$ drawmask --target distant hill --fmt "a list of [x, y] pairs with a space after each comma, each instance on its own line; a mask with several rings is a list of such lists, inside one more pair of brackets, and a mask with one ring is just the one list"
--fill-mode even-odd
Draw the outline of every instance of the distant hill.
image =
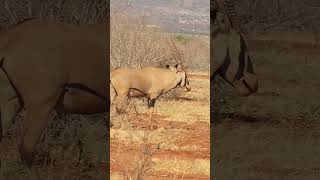
[[111, 2], [112, 7], [120, 6], [125, 8], [133, 13], [142, 13], [146, 16], [147, 20], [150, 25], [157, 26], [163, 29], [168, 32], [179, 32], [183, 33], [200, 34], [209, 34], [210, 22], [210, 0], [117, 0]]

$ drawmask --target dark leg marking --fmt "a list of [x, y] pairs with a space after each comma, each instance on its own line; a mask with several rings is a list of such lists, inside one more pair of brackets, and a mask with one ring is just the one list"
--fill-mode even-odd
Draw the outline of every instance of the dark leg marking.
[[29, 151], [25, 150], [25, 149], [21, 143], [19, 150], [20, 156], [22, 161], [25, 162], [25, 163], [29, 169], [33, 164], [35, 155], [36, 154], [32, 151]]
[[92, 94], [106, 101], [108, 101], [108, 98], [101, 94], [90, 88], [85, 85], [78, 83], [69, 83], [65, 85], [65, 88], [73, 88], [82, 90]]
[[156, 99], [152, 99], [148, 101], [148, 108], [152, 108], [151, 107], [153, 108], [155, 104]]

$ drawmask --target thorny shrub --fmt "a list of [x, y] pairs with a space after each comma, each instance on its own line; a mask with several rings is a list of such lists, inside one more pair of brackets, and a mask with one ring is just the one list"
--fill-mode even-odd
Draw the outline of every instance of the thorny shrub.
[[[91, 1], [83, 0], [57, 0], [53, 1], [49, 0], [40, 0], [40, 8], [39, 12], [40, 18], [45, 19], [53, 20], [61, 22], [72, 23], [76, 24], [97, 23], [107, 22], [109, 14], [109, 2], [104, 0], [89, 0]], [[0, 3], [0, 27], [7, 27], [12, 25], [31, 17], [32, 11], [31, 5], [33, 0], [2, 0]]]
[[119, 11], [114, 11], [111, 17], [111, 32], [110, 36], [111, 40], [110, 44], [111, 44], [111, 69], [121, 67], [140, 68], [148, 66], [160, 66], [166, 61], [171, 60], [172, 55], [166, 41], [166, 38], [156, 29], [148, 27], [145, 22], [143, 17], [140, 15], [127, 14]]

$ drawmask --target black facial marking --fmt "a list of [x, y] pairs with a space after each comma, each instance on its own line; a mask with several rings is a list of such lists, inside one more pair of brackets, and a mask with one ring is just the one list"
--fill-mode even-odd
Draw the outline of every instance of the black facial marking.
[[218, 74], [216, 70], [213, 74], [213, 75], [210, 76], [210, 82], [213, 81]]
[[176, 87], [179, 86], [181, 87], [182, 80], [181, 78]]
[[210, 17], [211, 15], [212, 24], [214, 24], [216, 20], [218, 10], [216, 8], [215, 10], [211, 10]]
[[150, 99], [152, 100], [148, 100], [148, 107], [151, 108], [149, 107], [154, 107], [156, 99]]
[[255, 92], [253, 90], [248, 83], [244, 80], [242, 81], [246, 87], [247, 88], [249, 89], [250, 93]]
[[227, 49], [227, 53], [224, 60], [223, 64], [218, 68], [220, 69], [217, 69], [217, 73], [222, 77], [225, 77], [225, 75], [228, 69], [231, 62], [230, 58], [229, 49]]
[[237, 80], [239, 80], [243, 77], [244, 71], [245, 61], [245, 57], [246, 47], [245, 42], [242, 36], [240, 34], [240, 51], [238, 59], [239, 63], [239, 67], [237, 72], [235, 76], [236, 81]]
[[248, 59], [247, 72], [253, 74], [254, 74], [254, 71], [252, 63], [250, 58], [248, 55]]
[[185, 73], [185, 86], [190, 84], [189, 83], [189, 82], [187, 78], [187, 75]]

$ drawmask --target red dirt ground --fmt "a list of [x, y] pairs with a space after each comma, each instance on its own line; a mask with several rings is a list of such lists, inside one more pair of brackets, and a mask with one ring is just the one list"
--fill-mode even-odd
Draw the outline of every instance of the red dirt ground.
[[[198, 148], [198, 151], [181, 150], [177, 151], [173, 150], [157, 149], [157, 145], [154, 145], [155, 150], [153, 156], [153, 157], [161, 160], [172, 159], [174, 158], [178, 160], [190, 160], [199, 159], [210, 160], [210, 151], [209, 147], [210, 143], [210, 130], [208, 124], [203, 122], [197, 122], [194, 124], [190, 124], [183, 122], [179, 122], [167, 120], [166, 121], [164, 116], [157, 115], [150, 124], [146, 123], [146, 119], [139, 117], [135, 118], [130, 121], [130, 126], [136, 130], [151, 130], [160, 128], [169, 129], [179, 129], [184, 130], [177, 136], [180, 136], [179, 140], [175, 142], [175, 145], [180, 146], [188, 145], [189, 146], [194, 146]], [[141, 148], [141, 144], [123, 144], [116, 140], [112, 140], [110, 144], [110, 150], [112, 159], [122, 159], [122, 162], [128, 162], [133, 161], [133, 159], [137, 154]], [[157, 172], [153, 172], [151, 176], [147, 176], [146, 179], [172, 179], [177, 174], [173, 174], [168, 172], [155, 171]], [[195, 174], [185, 174], [183, 179], [209, 179], [209, 176], [203, 176]], [[116, 172], [121, 172], [123, 168], [119, 165], [111, 163], [111, 173]], [[111, 127], [115, 129], [119, 129], [119, 127]], [[119, 145], [122, 149], [118, 150]]]
[[[191, 163], [195, 160], [199, 160], [208, 163], [210, 160], [210, 127], [209, 122], [197, 121], [190, 122], [186, 121], [177, 121], [166, 115], [161, 113], [161, 115], [155, 113], [151, 122], [148, 121], [148, 116], [145, 114], [140, 114], [136, 116], [130, 114], [129, 122], [125, 123], [125, 128], [120, 125], [115, 125], [110, 129], [115, 130], [127, 131], [125, 130], [144, 132], [144, 131], [153, 132], [157, 130], [165, 132], [163, 136], [167, 136], [166, 133], [172, 131], [177, 132], [170, 143], [167, 148], [162, 148], [162, 142], [165, 144], [168, 143], [166, 137], [160, 144], [151, 143], [153, 153], [151, 158], [161, 162], [172, 161], [177, 161], [178, 165], [181, 161]], [[111, 174], [120, 174], [124, 172], [125, 167], [128, 163], [133, 162], [145, 146], [143, 142], [138, 141], [134, 143], [129, 143], [124, 140], [122, 140], [115, 138], [111, 138], [110, 144], [111, 170]], [[153, 171], [142, 179], [157, 179], [161, 180], [178, 178], [179, 179], [196, 179], [203, 180], [211, 178], [207, 175], [201, 174], [195, 174], [191, 172], [185, 172], [165, 171], [156, 168], [152, 170]], [[208, 81], [210, 76], [203, 74], [194, 74], [189, 74], [189, 78], [201, 81], [203, 80]], [[197, 96], [198, 92], [201, 92], [199, 85], [193, 89], [193, 93]], [[195, 120], [199, 119], [200, 115], [190, 114]], [[189, 101], [199, 101], [193, 98]], [[179, 103], [179, 101], [175, 101], [172, 103]], [[192, 105], [187, 108], [193, 108]]]

